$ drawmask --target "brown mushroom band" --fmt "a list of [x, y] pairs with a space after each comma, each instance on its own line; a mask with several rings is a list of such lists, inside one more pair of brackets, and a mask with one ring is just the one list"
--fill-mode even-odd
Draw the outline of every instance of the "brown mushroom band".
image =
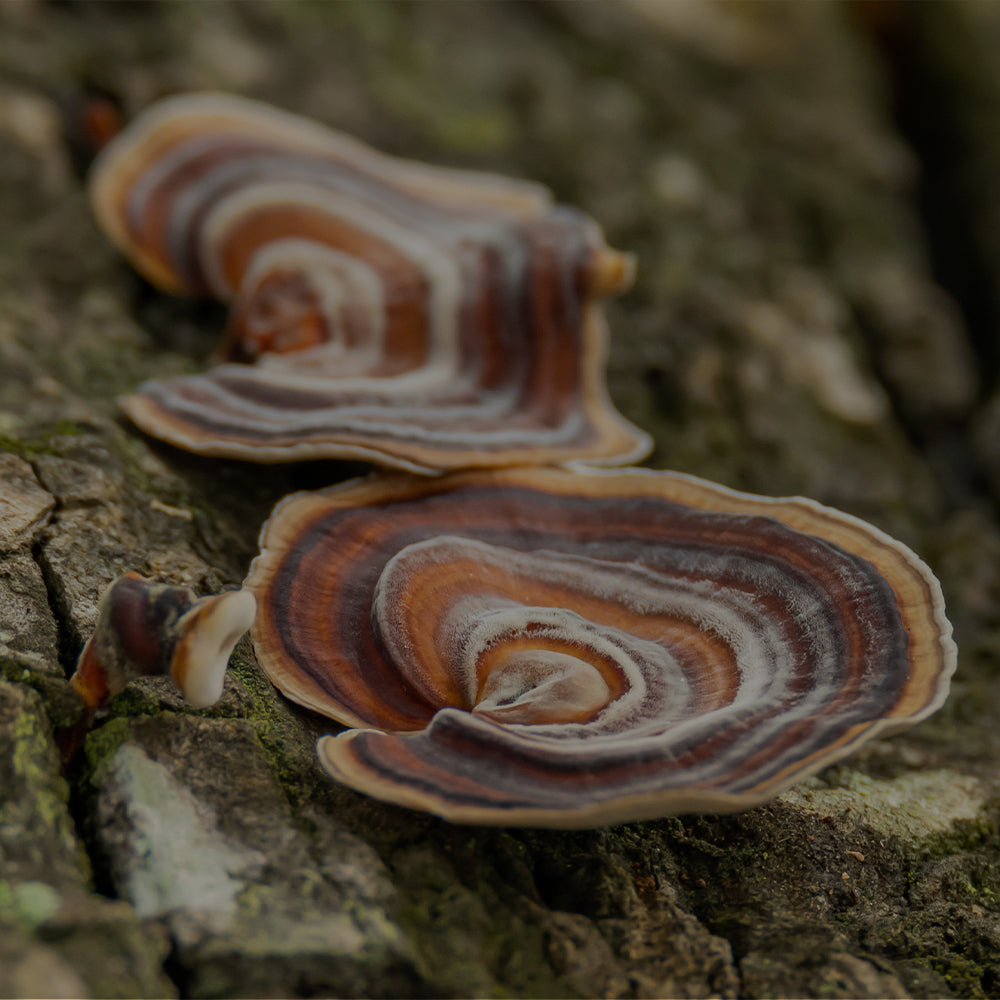
[[548, 189], [529, 182], [417, 164], [382, 155], [355, 140], [271, 107], [224, 95], [200, 94], [171, 97], [145, 112], [104, 149], [92, 173], [91, 194], [98, 220], [111, 239], [150, 280], [173, 293], [208, 294], [233, 304], [219, 365], [202, 374], [150, 381], [120, 402], [131, 419], [148, 434], [194, 452], [265, 462], [350, 457], [420, 472], [463, 467], [557, 464], [572, 460], [623, 465], [648, 453], [650, 439], [613, 409], [604, 384], [606, 329], [597, 301], [631, 283], [631, 259], [608, 248], [594, 220], [572, 209], [553, 205]]
[[937, 580], [907, 548], [861, 521], [803, 499], [774, 500], [735, 492], [676, 473], [633, 470], [614, 472], [527, 469], [452, 474], [436, 479], [385, 475], [284, 499], [270, 519], [246, 584], [260, 604], [252, 635], [261, 665], [286, 696], [353, 728], [319, 742], [320, 761], [335, 778], [366, 793], [463, 822], [584, 827], [695, 810], [727, 811], [755, 804], [856, 747], [861, 740], [919, 720], [944, 702], [956, 655]]

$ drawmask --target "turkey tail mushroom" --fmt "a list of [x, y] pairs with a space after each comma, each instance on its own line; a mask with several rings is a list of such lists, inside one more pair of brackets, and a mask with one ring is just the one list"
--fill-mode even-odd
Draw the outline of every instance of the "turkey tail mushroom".
[[95, 165], [90, 187], [94, 209], [104, 231], [144, 275], [167, 292], [211, 295], [232, 304], [228, 330], [218, 356], [225, 362], [202, 374], [148, 382], [120, 402], [131, 419], [148, 434], [194, 452], [266, 462], [321, 458], [361, 459], [423, 473], [462, 467], [558, 464], [577, 459], [612, 465], [638, 460], [651, 450], [650, 438], [614, 410], [603, 382], [607, 333], [597, 300], [625, 289], [632, 282], [633, 258], [608, 248], [595, 221], [575, 210], [555, 204], [541, 184], [396, 160], [341, 134], [265, 105], [219, 94], [196, 94], [173, 97], [150, 108], [109, 144]]
[[756, 805], [873, 737], [916, 722], [942, 705], [957, 656], [938, 582], [909, 549], [861, 521], [803, 498], [772, 499], [739, 493], [674, 472], [527, 470], [455, 473], [435, 480], [383, 475], [286, 499], [274, 509], [246, 583], [261, 607], [251, 634], [260, 664], [286, 696], [351, 728], [319, 741], [319, 758], [332, 777], [368, 794], [460, 822], [541, 826], [592, 826], [692, 811], [727, 811]]

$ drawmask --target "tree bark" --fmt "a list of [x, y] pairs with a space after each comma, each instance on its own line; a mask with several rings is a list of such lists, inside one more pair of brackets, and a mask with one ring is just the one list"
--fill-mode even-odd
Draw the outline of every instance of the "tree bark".
[[[992, 138], [1000, 87], [992, 61], [1000, 36], [998, 9], [978, 4], [653, 4], [237, 3], [61, 4], [24, 1], [0, 5], [0, 996], [473, 995], [642, 997], [989, 996], [1000, 990], [1000, 701], [995, 697], [1000, 609], [1000, 530], [996, 510], [997, 343], [988, 308], [954, 277], [962, 260], [996, 277]], [[312, 750], [326, 723], [287, 704], [261, 675], [248, 640], [238, 645], [221, 703], [196, 713], [162, 680], [135, 681], [97, 722], [73, 768], [63, 775], [52, 733], [80, 716], [68, 680], [106, 584], [128, 569], [208, 593], [243, 579], [270, 506], [291, 490], [324, 486], [358, 471], [338, 462], [267, 468], [199, 459], [146, 440], [119, 417], [114, 398], [146, 378], [199, 368], [221, 327], [218, 308], [168, 298], [144, 285], [111, 250], [91, 219], [81, 176], [86, 101], [112, 96], [129, 116], [163, 94], [197, 88], [245, 93], [346, 130], [393, 154], [537, 178], [602, 222], [612, 245], [638, 254], [636, 289], [611, 307], [610, 391], [621, 411], [656, 438], [650, 466], [678, 469], [757, 493], [807, 495], [869, 520], [917, 549], [941, 577], [963, 656], [950, 701], [935, 717], [893, 740], [880, 740], [759, 809], [574, 832], [464, 828], [364, 798], [328, 781]], [[976, 225], [940, 236], [952, 197]], [[953, 126], [948, 150], [918, 125]], [[932, 80], [935, 105], [916, 99]]]

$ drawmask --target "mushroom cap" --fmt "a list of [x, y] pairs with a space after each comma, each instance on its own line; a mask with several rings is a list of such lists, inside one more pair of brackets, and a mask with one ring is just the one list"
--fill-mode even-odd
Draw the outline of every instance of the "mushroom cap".
[[560, 463], [582, 459], [605, 465], [635, 461], [650, 451], [650, 438], [614, 410], [603, 384], [607, 334], [597, 301], [631, 284], [632, 258], [608, 248], [596, 223], [578, 211], [557, 205], [542, 185], [485, 174], [433, 167], [388, 157], [348, 137], [265, 105], [217, 94], [191, 94], [164, 100], [145, 112], [103, 150], [91, 176], [91, 197], [98, 220], [111, 239], [149, 280], [174, 293], [209, 294], [233, 304], [221, 358], [228, 361], [203, 374], [148, 382], [119, 402], [143, 431], [190, 451], [267, 462], [320, 458], [362, 459], [419, 472], [462, 467]]
[[581, 827], [688, 812], [734, 810], [758, 804], [873, 737], [916, 722], [943, 704], [957, 656], [938, 583], [924, 563], [902, 544], [856, 518], [801, 498], [772, 499], [742, 493], [672, 472], [521, 469], [454, 473], [435, 479], [382, 475], [282, 500], [267, 524], [246, 584], [261, 609], [251, 633], [260, 664], [284, 695], [351, 728], [318, 741], [319, 760], [335, 779], [373, 796], [467, 823]]

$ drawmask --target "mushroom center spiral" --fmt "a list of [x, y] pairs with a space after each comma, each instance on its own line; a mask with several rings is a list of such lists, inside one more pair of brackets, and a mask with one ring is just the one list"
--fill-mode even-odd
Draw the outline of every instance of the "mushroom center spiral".
[[519, 649], [506, 655], [498, 666], [488, 673], [472, 712], [499, 722], [528, 724], [546, 722], [584, 721], [605, 706], [611, 695], [611, 688], [599, 670], [582, 658], [569, 653], [544, 649]]
[[690, 685], [668, 644], [645, 638], [628, 628], [635, 613], [620, 602], [608, 602], [605, 590], [612, 576], [620, 578], [622, 568], [588, 559], [547, 551], [525, 553], [466, 538], [447, 536], [408, 545], [387, 563], [377, 585], [371, 618], [380, 646], [401, 676], [435, 706], [460, 708], [501, 724], [547, 727], [546, 735], [587, 737], [633, 728], [639, 718], [680, 719], [688, 705]]
[[384, 326], [381, 287], [373, 269], [349, 255], [307, 240], [285, 239], [272, 242], [256, 252], [235, 295], [227, 331], [227, 342], [218, 353], [219, 357], [239, 361], [254, 361], [264, 355], [273, 364], [286, 354], [299, 355], [298, 365], [308, 350], [313, 371], [317, 363], [325, 360], [340, 375], [368, 371], [380, 361]]
[[467, 706], [479, 716], [508, 724], [587, 723], [595, 719], [603, 708], [622, 697], [630, 682], [644, 687], [642, 673], [626, 646], [625, 637], [614, 634], [616, 630], [603, 628], [572, 611], [560, 608], [516, 604], [495, 593], [476, 599], [474, 609], [459, 601], [447, 626], [455, 640], [448, 651], [451, 663], [465, 683]]

